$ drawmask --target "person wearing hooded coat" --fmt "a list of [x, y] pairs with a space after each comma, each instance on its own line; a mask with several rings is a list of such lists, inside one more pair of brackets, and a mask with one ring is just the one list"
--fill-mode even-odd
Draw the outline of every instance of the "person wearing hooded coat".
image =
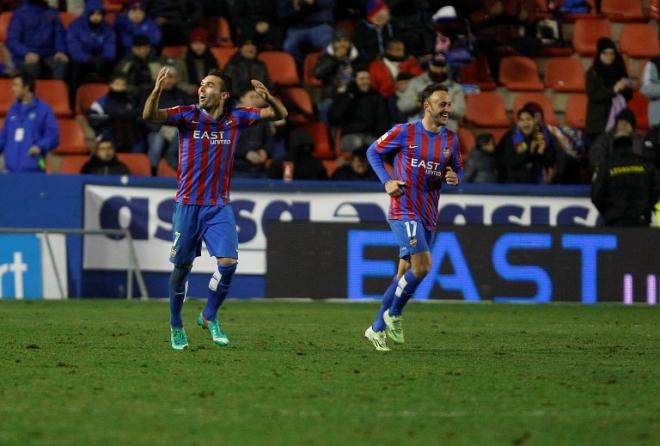
[[600, 38], [597, 43], [597, 52], [592, 65], [586, 72], [586, 91], [588, 99], [585, 128], [585, 132], [589, 145], [593, 144], [599, 135], [605, 131], [614, 98], [620, 93], [627, 102], [632, 98], [632, 91], [624, 62], [613, 41], [608, 38]]

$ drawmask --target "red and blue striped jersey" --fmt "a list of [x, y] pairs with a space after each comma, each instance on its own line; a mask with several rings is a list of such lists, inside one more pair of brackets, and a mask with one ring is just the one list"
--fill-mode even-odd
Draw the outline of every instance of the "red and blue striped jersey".
[[[425, 130], [420, 119], [412, 122], [396, 125], [383, 135], [369, 147], [367, 154], [370, 163], [383, 184], [392, 179], [406, 182], [404, 194], [399, 197], [391, 197], [388, 218], [392, 220], [406, 220], [419, 219], [427, 230], [434, 228], [437, 222], [440, 191], [445, 178], [446, 167], [450, 166], [457, 174], [460, 182], [463, 175], [463, 162], [459, 148], [458, 137], [456, 133], [443, 126], [439, 132], [435, 133]], [[385, 169], [383, 155], [394, 154], [393, 165], [393, 179]]]
[[166, 109], [167, 115], [166, 125], [176, 126], [179, 131], [179, 159], [177, 171], [178, 189], [177, 187], [176, 201], [183, 204], [202, 205], [228, 204], [235, 147], [241, 131], [260, 119], [260, 110], [256, 108], [239, 108], [231, 109], [217, 118], [213, 117], [197, 105], [174, 106]]

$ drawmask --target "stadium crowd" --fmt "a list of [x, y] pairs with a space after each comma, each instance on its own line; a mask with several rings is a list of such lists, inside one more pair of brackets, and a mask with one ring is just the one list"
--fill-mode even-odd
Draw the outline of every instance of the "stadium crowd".
[[[657, 42], [658, 1], [628, 1], [639, 14], [612, 11], [608, 1], [487, 0], [483, 1], [408, 0], [27, 0], [3, 2], [0, 29], [4, 55], [3, 76], [13, 92], [1, 94], [0, 113], [4, 115], [0, 144], [5, 171], [80, 172], [81, 162], [70, 167], [72, 158], [98, 158], [99, 145], [112, 145], [111, 159], [122, 158], [130, 171], [138, 153], [149, 166], [145, 174], [173, 176], [177, 165], [177, 129], [143, 122], [140, 112], [160, 68], [167, 65], [170, 74], [160, 102], [162, 107], [196, 102], [196, 87], [207, 71], [219, 67], [232, 78], [231, 92], [236, 105], [264, 106], [251, 88], [250, 79], [258, 79], [282, 98], [290, 112], [287, 122], [264, 123], [245, 132], [236, 148], [235, 175], [254, 178], [282, 178], [284, 162], [293, 162], [295, 179], [376, 179], [363, 157], [367, 147], [393, 124], [420, 117], [419, 93], [430, 83], [444, 83], [453, 99], [449, 127], [458, 132], [466, 165], [466, 181], [551, 184], [590, 184], [595, 173], [623, 149], [654, 175], [660, 164], [660, 51]], [[610, 26], [622, 22], [649, 27], [654, 33], [644, 55], [624, 49], [624, 29], [615, 40], [609, 28], [580, 41], [581, 20]], [[70, 135], [82, 133], [85, 143], [72, 147]], [[553, 58], [565, 78], [554, 81]], [[571, 62], [583, 70], [570, 79]], [[65, 95], [53, 100], [53, 91], [64, 86]], [[115, 172], [111, 169], [88, 169], [84, 172]]]

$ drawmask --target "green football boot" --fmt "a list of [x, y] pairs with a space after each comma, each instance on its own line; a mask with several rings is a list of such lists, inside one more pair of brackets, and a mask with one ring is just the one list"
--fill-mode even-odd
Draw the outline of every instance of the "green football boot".
[[171, 327], [171, 345], [174, 350], [183, 350], [187, 349], [189, 345], [188, 342], [187, 336], [183, 327]]
[[402, 316], [390, 316], [389, 309], [384, 312], [383, 317], [384, 321], [386, 325], [386, 332], [392, 341], [398, 344], [404, 344], [404, 337], [402, 325]]
[[366, 330], [364, 334], [365, 338], [370, 341], [372, 345], [376, 348], [377, 351], [390, 351], [386, 344], [387, 335], [386, 335], [385, 331], [375, 332], [370, 324]]
[[197, 324], [203, 329], [209, 329], [214, 343], [219, 346], [227, 346], [230, 342], [228, 337], [223, 331], [220, 325], [219, 320], [213, 321], [206, 320], [203, 315], [203, 312], [200, 312], [197, 319]]

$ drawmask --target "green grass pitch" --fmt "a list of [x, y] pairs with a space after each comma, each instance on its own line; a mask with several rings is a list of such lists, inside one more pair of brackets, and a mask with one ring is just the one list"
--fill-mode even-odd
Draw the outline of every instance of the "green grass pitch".
[[213, 346], [207, 333], [193, 324], [202, 301], [188, 301], [184, 313], [192, 349], [174, 353], [169, 344], [167, 303], [87, 300], [63, 302], [0, 302], [0, 445], [404, 445], [660, 445], [660, 308], [645, 307], [557, 305], [409, 305], [405, 315], [406, 345], [384, 354], [374, 351], [362, 336], [378, 305], [374, 304], [246, 302], [229, 301], [223, 310], [223, 322], [234, 343], [226, 349]]

